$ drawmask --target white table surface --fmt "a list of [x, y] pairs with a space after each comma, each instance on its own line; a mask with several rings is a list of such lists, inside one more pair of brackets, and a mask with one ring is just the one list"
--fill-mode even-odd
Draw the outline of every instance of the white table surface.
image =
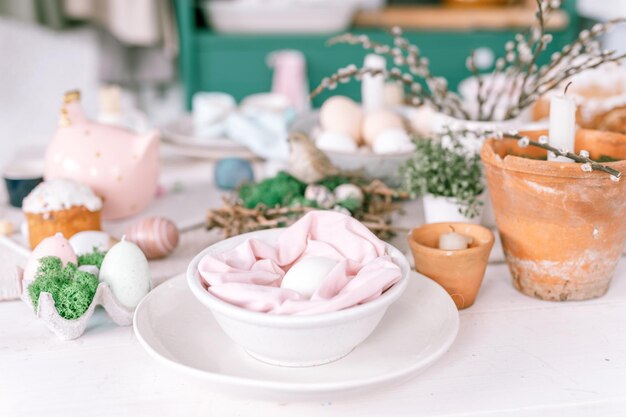
[[[461, 312], [461, 325], [457, 340], [445, 356], [422, 374], [402, 384], [340, 401], [305, 403], [274, 403], [227, 397], [211, 391], [200, 381], [177, 373], [151, 359], [138, 344], [131, 327], [115, 327], [101, 310], [97, 312], [84, 335], [75, 341], [61, 342], [35, 318], [31, 309], [21, 301], [0, 302], [0, 416], [275, 416], [508, 416], [626, 416], [626, 261], [622, 259], [609, 293], [600, 299], [581, 302], [544, 302], [521, 295], [513, 287], [505, 264], [490, 264], [475, 306]], [[182, 271], [184, 265], [198, 249], [219, 238], [217, 234], [198, 229], [184, 233], [174, 259], [162, 264], [153, 264], [151, 269], [165, 271], [171, 276]], [[208, 172], [202, 164], [197, 172]]]

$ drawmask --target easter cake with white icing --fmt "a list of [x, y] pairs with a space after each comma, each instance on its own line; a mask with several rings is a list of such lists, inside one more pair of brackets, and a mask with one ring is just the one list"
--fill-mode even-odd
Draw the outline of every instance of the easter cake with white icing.
[[100, 214], [102, 207], [102, 200], [87, 186], [74, 181], [62, 179], [55, 179], [43, 183], [36, 187], [23, 201], [23, 211], [27, 220], [30, 246], [34, 249], [41, 240], [57, 233], [62, 233], [67, 239], [80, 231], [93, 230], [101, 230]]

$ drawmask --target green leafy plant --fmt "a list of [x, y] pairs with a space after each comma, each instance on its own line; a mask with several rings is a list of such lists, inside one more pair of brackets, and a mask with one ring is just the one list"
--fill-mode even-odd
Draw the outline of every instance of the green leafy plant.
[[46, 292], [51, 294], [60, 317], [70, 320], [76, 319], [83, 315], [93, 300], [99, 282], [97, 277], [90, 273], [78, 270], [77, 264], [69, 263], [64, 267], [60, 258], [50, 256], [41, 259], [34, 281], [27, 289], [34, 308], [37, 308], [41, 292]]
[[412, 158], [399, 168], [402, 181], [402, 188], [411, 195], [418, 196], [428, 193], [438, 196], [450, 198], [460, 205], [459, 212], [470, 219], [479, 215], [483, 203], [480, 197], [485, 188], [483, 181], [481, 160], [478, 154], [467, 151], [456, 136], [450, 133], [431, 139], [415, 139], [416, 149]]

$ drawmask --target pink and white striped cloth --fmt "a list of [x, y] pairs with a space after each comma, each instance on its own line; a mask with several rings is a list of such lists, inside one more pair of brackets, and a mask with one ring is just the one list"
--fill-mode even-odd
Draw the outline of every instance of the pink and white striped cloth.
[[[373, 300], [398, 281], [402, 275], [400, 267], [394, 263], [386, 251], [384, 242], [379, 239], [366, 227], [351, 217], [334, 211], [312, 211], [281, 233], [276, 245], [251, 238], [230, 251], [219, 254], [207, 255], [198, 264], [198, 272], [210, 293], [225, 301], [249, 310], [277, 314], [315, 314], [336, 311]], [[294, 290], [279, 288], [285, 274], [294, 263], [305, 256], [319, 256], [339, 261], [309, 300]]]

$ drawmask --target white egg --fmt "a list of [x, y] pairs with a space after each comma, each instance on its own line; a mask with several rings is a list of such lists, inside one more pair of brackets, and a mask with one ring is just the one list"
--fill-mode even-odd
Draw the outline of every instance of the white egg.
[[348, 184], [342, 184], [335, 188], [334, 193], [337, 201], [339, 202], [347, 200], [355, 200], [362, 204], [364, 199], [364, 194], [360, 187], [356, 186], [357, 185], [346, 183]]
[[404, 125], [403, 119], [397, 114], [389, 110], [376, 110], [378, 111], [373, 111], [367, 114], [364, 119], [362, 131], [363, 138], [366, 144], [372, 146], [377, 136], [386, 130], [395, 128], [402, 129]]
[[70, 244], [78, 256], [92, 252], [96, 249], [101, 252], [105, 252], [109, 250], [111, 246], [111, 236], [105, 232], [99, 231], [82, 231], [72, 236], [69, 240]]
[[306, 187], [304, 197], [308, 200], [315, 201], [319, 207], [327, 209], [332, 207], [336, 202], [334, 193], [332, 192], [326, 187], [322, 185], [315, 184], [311, 184]]
[[418, 135], [424, 137], [429, 137], [435, 133], [436, 127], [436, 113], [429, 105], [424, 105], [415, 109], [411, 109], [408, 113], [408, 117], [410, 128]]
[[415, 150], [415, 146], [410, 137], [403, 129], [388, 129], [377, 136], [372, 147], [375, 154], [391, 154], [411, 152]]
[[319, 115], [321, 125], [324, 130], [343, 133], [353, 138], [354, 141], [361, 141], [361, 127], [363, 119], [363, 113], [361, 107], [355, 102], [349, 98], [344, 96], [333, 96], [325, 101], [321, 107]]
[[150, 290], [151, 285], [150, 280], [150, 276], [147, 259], [139, 247], [135, 243], [123, 240], [111, 248], [106, 255], [101, 266], [99, 277], [100, 281], [107, 283], [118, 301], [124, 306], [130, 309], [134, 309], [140, 301]]
[[355, 152], [358, 148], [357, 144], [353, 138], [345, 133], [328, 131], [324, 131], [317, 136], [316, 145], [319, 149], [327, 151], [349, 152]]
[[299, 293], [308, 298], [312, 296], [338, 262], [330, 258], [311, 256], [300, 260], [292, 266], [282, 279], [281, 288], [290, 289]]
[[97, 277], [99, 276], [99, 270], [97, 266], [93, 265], [82, 265], [78, 267], [78, 270], [89, 273]]
[[390, 107], [401, 106], [404, 102], [404, 94], [403, 83], [397, 81], [386, 82], [384, 88], [384, 102], [385, 106]]

